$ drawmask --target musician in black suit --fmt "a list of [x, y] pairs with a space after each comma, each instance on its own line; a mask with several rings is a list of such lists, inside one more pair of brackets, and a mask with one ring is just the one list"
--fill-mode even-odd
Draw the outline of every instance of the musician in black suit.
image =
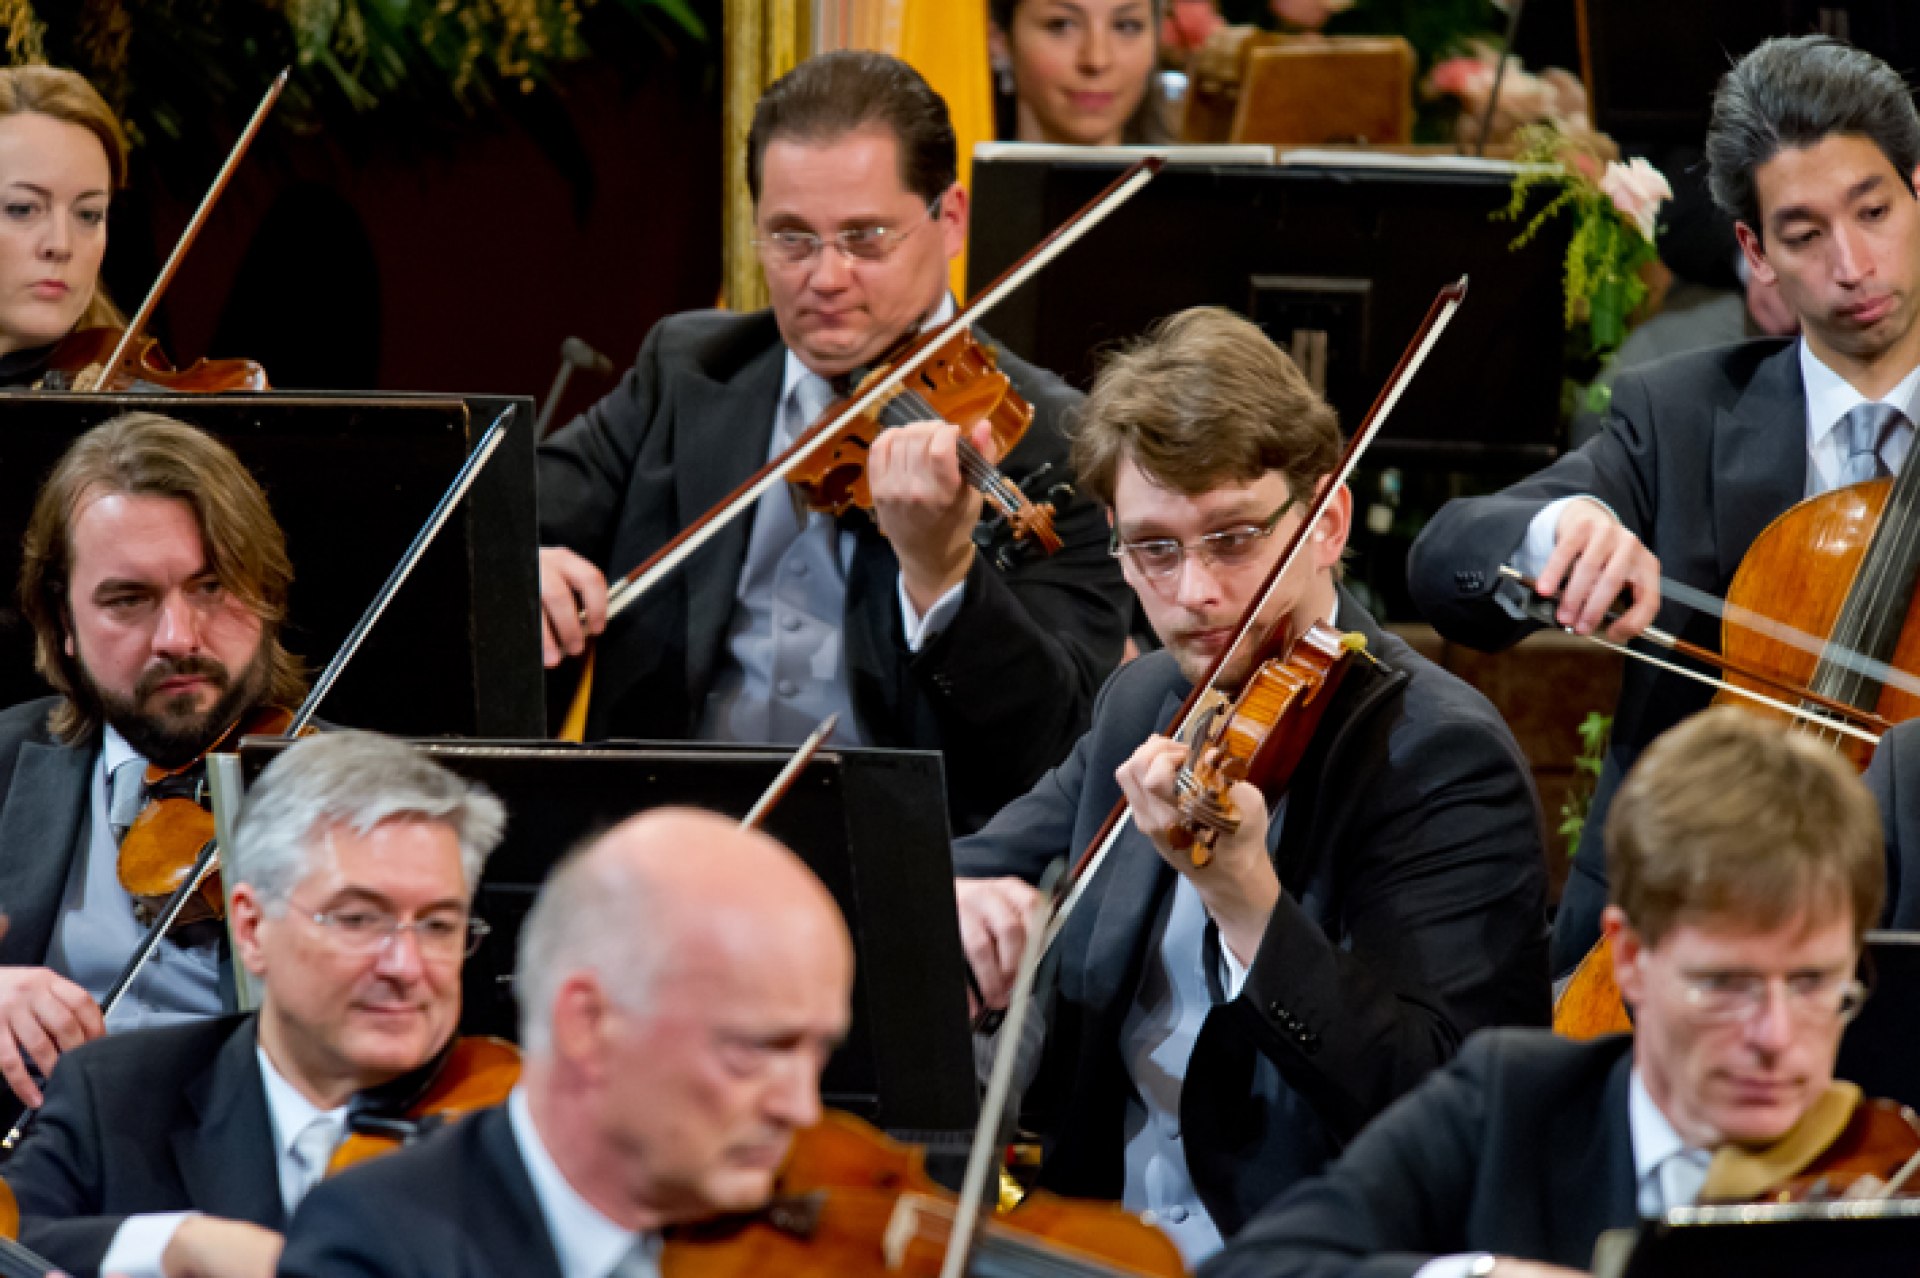
[[[786, 742], [802, 740], [829, 711], [840, 711], [838, 742], [942, 750], [955, 828], [973, 829], [1058, 760], [1085, 726], [1094, 691], [1121, 654], [1126, 591], [1105, 554], [1100, 511], [1084, 498], [1063, 504], [1057, 526], [1065, 548], [1050, 556], [994, 533], [977, 492], [963, 481], [956, 425], [924, 421], [882, 431], [865, 460], [875, 511], [840, 520], [797, 510], [784, 485], [766, 495], [658, 589], [608, 628], [599, 653], [588, 735]], [[967, 195], [955, 179], [955, 141], [944, 103], [909, 66], [881, 55], [853, 51], [810, 58], [771, 87], [755, 110], [747, 163], [772, 310], [748, 315], [706, 312], [671, 317], [655, 327], [622, 385], [541, 447], [539, 463], [542, 589], [549, 665], [601, 629], [608, 577], [626, 574], [724, 497], [819, 416], [842, 379], [877, 361], [899, 340], [952, 314], [947, 271], [966, 241]], [[1057, 378], [999, 350], [1000, 366], [1036, 415], [1003, 467], [1015, 481], [1043, 474], [1034, 496], [1071, 481], [1061, 421], [1080, 397]], [[989, 459], [998, 451], [969, 423], [960, 423]]]
[[271, 764], [249, 794], [227, 859], [236, 954], [263, 989], [257, 1014], [130, 1031], [75, 1049], [52, 1076], [46, 1101], [17, 1151], [0, 1169], [22, 1209], [22, 1242], [78, 1278], [97, 1273], [166, 1278], [261, 1278], [272, 1273], [285, 1221], [347, 1130], [351, 1113], [420, 1089], [458, 1025], [462, 960], [476, 934], [468, 910], [485, 859], [504, 831], [499, 801], [396, 741], [356, 731], [299, 741]]
[[97, 1008], [146, 929], [115, 872], [119, 841], [148, 796], [145, 767], [182, 768], [255, 708], [296, 704], [304, 688], [298, 662], [279, 641], [292, 572], [282, 534], [257, 483], [227, 447], [193, 427], [155, 414], [133, 413], [106, 422], [75, 440], [41, 489], [25, 536], [18, 595], [34, 633], [36, 666], [59, 695], [0, 712], [0, 909], [9, 917], [0, 958], [0, 1078], [27, 1105], [41, 1102], [41, 1084], [61, 1054], [110, 1029], [216, 1015], [224, 1004], [218, 928], [185, 929], [163, 942], [106, 1027]]
[[[1848, 765], [1827, 747], [1730, 707], [1703, 712], [1652, 744], [1620, 790], [1607, 838], [1612, 899], [1603, 920], [1621, 995], [1634, 1012], [1635, 1034], [1578, 1042], [1535, 1030], [1478, 1034], [1455, 1061], [1367, 1127], [1328, 1171], [1285, 1194], [1202, 1271], [1202, 1278], [1303, 1278], [1560, 1274], [1588, 1269], [1598, 1234], [1703, 1198], [1758, 1198], [1774, 1176], [1794, 1174], [1857, 1117], [1858, 1089], [1832, 1080], [1841, 1033], [1867, 993], [1855, 974], [1864, 934], [1879, 918], [1885, 884], [1880, 825], [1872, 800]], [[1788, 1134], [1807, 1143], [1800, 1163], [1776, 1154], [1766, 1174], [1743, 1151], [1792, 1148]]]
[[652, 1275], [663, 1228], [764, 1206], [795, 1133], [820, 1118], [819, 1071], [849, 1025], [852, 944], [835, 902], [803, 863], [771, 839], [707, 813], [660, 810], [627, 821], [563, 862], [547, 880], [522, 932], [517, 976], [525, 1070], [509, 1101], [414, 1147], [329, 1180], [306, 1200], [291, 1226], [279, 1273], [290, 1278], [491, 1278]]
[[1045, 1048], [1025, 1109], [1046, 1142], [1040, 1183], [1067, 1194], [1114, 1199], [1154, 1213], [1192, 1260], [1217, 1247], [1282, 1187], [1311, 1172], [1481, 1025], [1547, 1021], [1544, 861], [1537, 801], [1516, 743], [1486, 700], [1382, 630], [1336, 582], [1351, 505], [1343, 488], [1314, 528], [1249, 646], [1233, 659], [1218, 686], [1234, 693], [1270, 629], [1324, 623], [1364, 639], [1271, 817], [1259, 791], [1243, 782], [1230, 793], [1242, 821], [1203, 868], [1172, 844], [1176, 779], [1188, 749], [1163, 737], [1181, 700], [1219, 652], [1339, 459], [1334, 413], [1257, 327], [1224, 311], [1199, 308], [1173, 317], [1103, 369], [1089, 398], [1075, 452], [1084, 481], [1111, 507], [1118, 555], [1165, 650], [1124, 666], [1103, 689], [1092, 728], [1062, 765], [955, 850], [964, 941], [979, 985], [990, 1004], [1003, 999], [1033, 882], [1053, 857], [1080, 855], [1123, 793], [1132, 821], [1059, 935]]
[[[1714, 197], [1733, 217], [1750, 269], [1780, 293], [1800, 318], [1802, 340], [1770, 340], [1682, 356], [1623, 375], [1615, 386], [1606, 428], [1586, 446], [1500, 494], [1449, 502], [1417, 540], [1408, 567], [1415, 601], [1445, 635], [1477, 647], [1502, 648], [1536, 627], [1503, 602], [1500, 565], [1510, 563], [1537, 577], [1542, 593], [1558, 600], [1557, 621], [1590, 634], [1624, 590], [1631, 602], [1605, 632], [1622, 643], [1652, 622], [1717, 649], [1719, 620], [1662, 594], [1662, 578], [1721, 598], [1753, 541], [1774, 517], [1805, 497], [1901, 470], [1920, 414], [1920, 116], [1900, 75], [1872, 56], [1825, 37], [1771, 40], [1748, 55], [1721, 81], [1707, 143]], [[1605, 891], [1602, 840], [1613, 790], [1648, 741], [1705, 703], [1710, 693], [1693, 682], [1630, 661], [1624, 675], [1609, 751], [1555, 924], [1555, 970], [1571, 968], [1594, 942]]]

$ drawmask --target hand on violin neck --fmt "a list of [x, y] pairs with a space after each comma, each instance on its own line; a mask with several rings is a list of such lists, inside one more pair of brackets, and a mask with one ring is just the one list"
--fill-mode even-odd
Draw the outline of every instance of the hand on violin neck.
[[1178, 775], [1189, 755], [1186, 745], [1158, 735], [1149, 738], [1115, 773], [1129, 803], [1134, 823], [1148, 836], [1164, 861], [1191, 881], [1220, 932], [1221, 940], [1243, 966], [1251, 966], [1282, 888], [1266, 846], [1270, 815], [1258, 789], [1241, 781], [1228, 794], [1240, 817], [1237, 829], [1217, 837], [1206, 865], [1195, 867], [1190, 842], [1174, 831], [1184, 828], [1177, 792]]
[[106, 1033], [101, 1011], [84, 988], [45, 967], [0, 967], [0, 1075], [17, 1098], [30, 1107], [38, 1107], [44, 1098], [28, 1067], [29, 1060], [43, 1079], [50, 1078], [60, 1055]]
[[1554, 549], [1535, 581], [1541, 595], [1557, 600], [1556, 622], [1584, 636], [1594, 633], [1623, 592], [1630, 592], [1631, 602], [1607, 628], [1605, 637], [1622, 644], [1652, 624], [1660, 603], [1661, 568], [1657, 557], [1599, 502], [1584, 497], [1567, 503], [1556, 523]]
[[[867, 470], [877, 524], [893, 545], [908, 598], [922, 615], [965, 578], [975, 555], [971, 534], [981, 515], [982, 497], [964, 478], [959, 455], [960, 428], [937, 420], [890, 428], [878, 433], [868, 459]], [[989, 428], [978, 423], [968, 434], [969, 442], [992, 462], [997, 459]]]
[[273, 1278], [284, 1241], [282, 1234], [252, 1223], [193, 1213], [182, 1219], [161, 1255], [161, 1270], [166, 1278]]

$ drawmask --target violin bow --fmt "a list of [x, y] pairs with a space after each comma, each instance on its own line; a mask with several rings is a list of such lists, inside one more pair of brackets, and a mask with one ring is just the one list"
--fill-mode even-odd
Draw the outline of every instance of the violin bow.
[[706, 542], [838, 434], [845, 424], [877, 408], [943, 346], [947, 337], [970, 326], [1127, 201], [1162, 169], [1165, 157], [1150, 154], [1133, 164], [1092, 200], [1004, 272], [916, 352], [864, 387], [838, 415], [813, 425], [786, 450], [736, 487], [729, 495], [622, 578], [609, 591], [606, 615], [608, 621], [654, 588]]
[[111, 376], [120, 366], [134, 340], [143, 332], [188, 252], [285, 87], [290, 75], [290, 67], [282, 70], [270, 84], [247, 124], [238, 138], [138, 309], [123, 331], [100, 375], [100, 389], [109, 389]]
[[[1467, 295], [1468, 279], [1464, 276], [1440, 289], [1414, 337], [1351, 439], [1340, 461], [1306, 509], [1305, 516], [1236, 627], [1233, 639], [1218, 655], [1176, 713], [1167, 735], [1182, 739], [1208, 703], [1220, 674], [1250, 641], [1257, 619], [1302, 551], [1310, 533], [1352, 473], [1449, 324]], [[1050, 949], [1090, 882], [1122, 834], [1130, 818], [1130, 806], [1122, 796], [1072, 871], [1065, 896], [1047, 924], [1046, 943]]]
[[1066, 873], [1065, 859], [1055, 859], [1042, 875], [1031, 914], [1004, 1022], [999, 1029], [987, 1086], [954, 1213], [954, 1222], [938, 1278], [962, 1278], [984, 1202], [1001, 1125], [1010, 1098], [1013, 1072], [1039, 968], [1048, 945], [1047, 915], [1055, 909], [1056, 893]]
[[[1527, 594], [1519, 604], [1529, 617], [1601, 647], [1724, 692], [1745, 698], [1789, 716], [1875, 746], [1893, 724], [1875, 713], [1823, 695], [1772, 672], [1714, 652], [1649, 624], [1637, 636], [1675, 653], [1765, 685], [1811, 705], [1797, 705], [1678, 664], [1598, 634], [1578, 635], [1569, 627], [1560, 626], [1552, 612], [1553, 601], [1540, 594], [1534, 581], [1509, 565], [1501, 565], [1500, 576]], [[1920, 695], [1920, 681], [1882, 662], [1856, 657], [1856, 661], [1837, 664], [1868, 667], [1864, 673], [1901, 690]], [[1792, 627], [1777, 622], [1766, 628], [1769, 636], [1819, 656], [1828, 656], [1821, 641]], [[1618, 609], [1609, 609], [1606, 621], [1618, 616]], [[1837, 720], [1815, 712], [1822, 710], [1841, 717]]]
[[[295, 738], [309, 725], [321, 702], [433, 542], [503, 440], [517, 408], [510, 404], [496, 416], [369, 606], [315, 682], [282, 736]], [[218, 863], [219, 841], [211, 838], [202, 846], [190, 871], [165, 902], [101, 1002], [102, 1020], [108, 1018], [142, 971], [187, 904]], [[25, 1109], [0, 1144], [0, 1155], [13, 1151], [36, 1109]]]
[[783, 798], [823, 744], [829, 739], [837, 724], [838, 715], [836, 711], [828, 715], [798, 747], [763, 793], [758, 798], [739, 825], [741, 830], [757, 830], [771, 811]]

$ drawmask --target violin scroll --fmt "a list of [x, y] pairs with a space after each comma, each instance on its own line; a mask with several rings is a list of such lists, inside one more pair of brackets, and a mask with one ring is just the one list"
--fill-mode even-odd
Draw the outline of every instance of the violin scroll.
[[1228, 793], [1234, 784], [1246, 780], [1270, 796], [1284, 792], [1354, 655], [1364, 649], [1364, 639], [1317, 622], [1290, 644], [1284, 655], [1265, 660], [1255, 668], [1229, 710], [1213, 709], [1196, 734], [1188, 762], [1176, 779], [1182, 823], [1170, 831], [1171, 842], [1187, 851], [1196, 869], [1208, 864], [1216, 840], [1237, 830], [1241, 819]]

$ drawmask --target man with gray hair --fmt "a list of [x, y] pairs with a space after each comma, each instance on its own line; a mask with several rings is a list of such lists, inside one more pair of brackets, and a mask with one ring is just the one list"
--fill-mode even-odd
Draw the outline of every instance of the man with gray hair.
[[853, 963], [851, 940], [833, 898], [798, 858], [770, 838], [713, 815], [671, 808], [632, 818], [566, 859], [546, 884], [522, 934], [519, 961], [524, 1072], [508, 1104], [322, 1186], [306, 1201], [290, 1231], [279, 1273], [292, 1278], [351, 1275], [433, 1278], [641, 1278], [656, 1273], [659, 1230], [765, 1204], [794, 1134], [820, 1117], [819, 1073], [848, 1026]]
[[[1712, 650], [1719, 646], [1719, 619], [1672, 603], [1669, 582], [1722, 598], [1753, 541], [1776, 517], [1803, 499], [1897, 473], [1908, 458], [1920, 409], [1920, 116], [1903, 76], [1876, 57], [1826, 36], [1768, 40], [1739, 60], [1717, 89], [1706, 146], [1713, 196], [1732, 219], [1750, 271], [1793, 309], [1803, 334], [1680, 355], [1626, 374], [1615, 385], [1605, 429], [1588, 444], [1500, 494], [1450, 501], [1415, 542], [1407, 571], [1414, 600], [1449, 640], [1487, 649], [1506, 647], [1536, 627], [1500, 588], [1505, 563], [1535, 577], [1541, 593], [1556, 601], [1555, 621], [1584, 635], [1596, 631], [1617, 599], [1625, 609], [1605, 633], [1622, 644], [1652, 622]], [[1552, 958], [1557, 971], [1569, 970], [1596, 943], [1607, 889], [1603, 841], [1611, 797], [1642, 748], [1706, 703], [1710, 694], [1688, 679], [1629, 662], [1623, 680], [1609, 750], [1556, 919]]]
[[452, 1041], [459, 1017], [462, 962], [486, 929], [469, 911], [485, 860], [502, 838], [506, 818], [499, 800], [395, 740], [364, 732], [336, 732], [296, 742], [266, 769], [247, 798], [227, 858], [234, 953], [264, 991], [256, 1014], [133, 1031], [86, 1045], [61, 1061], [36, 1124], [4, 1173], [21, 1206], [23, 1242], [72, 1274], [115, 1273], [140, 1278], [266, 1278], [276, 1267], [283, 1228], [303, 1194], [318, 1180], [369, 1089], [402, 1090], [417, 1072], [423, 1085]]

